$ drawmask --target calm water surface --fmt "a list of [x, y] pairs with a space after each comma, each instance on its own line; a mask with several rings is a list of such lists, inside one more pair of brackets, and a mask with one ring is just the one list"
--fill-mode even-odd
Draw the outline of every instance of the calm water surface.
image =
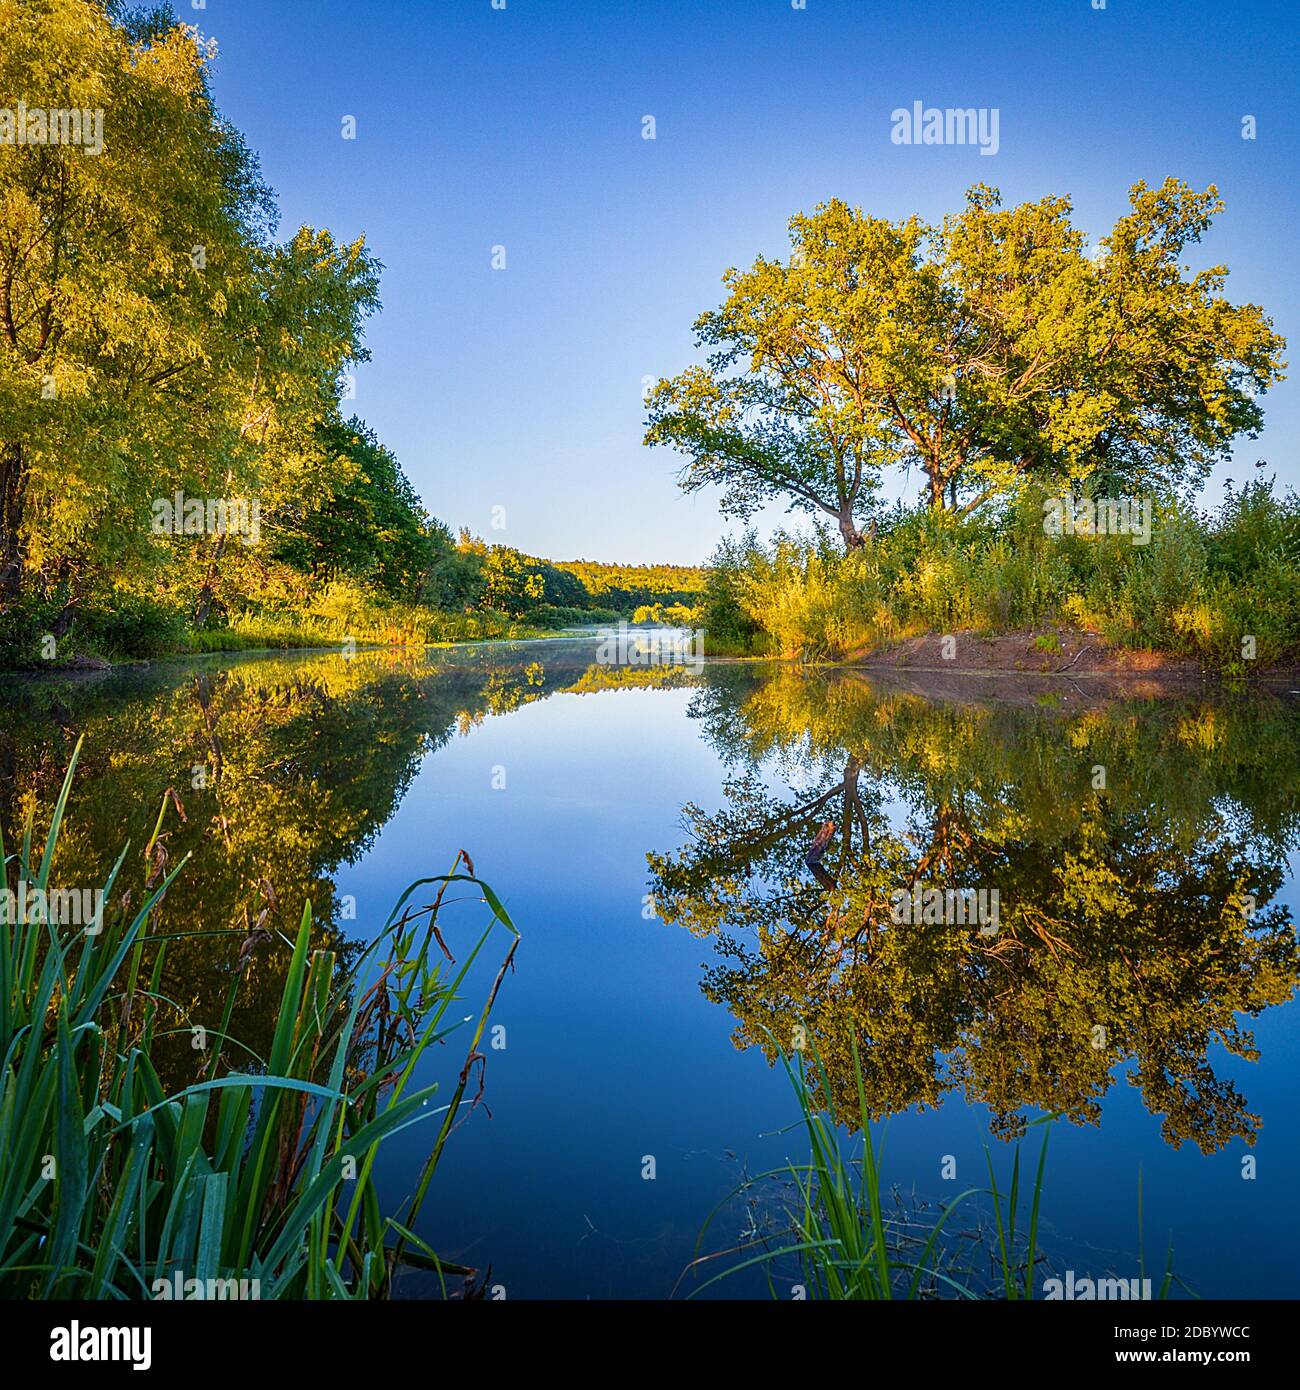
[[[421, 1231], [444, 1256], [487, 1271], [508, 1297], [665, 1297], [676, 1287], [710, 1211], [725, 1203], [701, 1249], [736, 1245], [780, 1212], [778, 1183], [726, 1202], [741, 1179], [803, 1155], [789, 1085], [771, 1047], [801, 1025], [826, 1059], [832, 1102], [849, 1118], [848, 1036], [859, 1038], [873, 1108], [884, 1125], [886, 1174], [908, 1201], [940, 1201], [984, 1180], [986, 1145], [1004, 1176], [1025, 1123], [1049, 1109], [1065, 1114], [1052, 1133], [1042, 1238], [1055, 1272], [1136, 1277], [1139, 1241], [1157, 1268], [1172, 1242], [1176, 1272], [1201, 1295], [1297, 1297], [1300, 1023], [1296, 1008], [1295, 857], [1300, 838], [1300, 702], [1288, 695], [1187, 694], [1097, 702], [1084, 687], [985, 681], [972, 691], [716, 663], [700, 672], [598, 666], [596, 641], [574, 640], [411, 657], [389, 653], [164, 664], [94, 679], [4, 683], [0, 745], [0, 825], [7, 843], [30, 805], [46, 820], [73, 745], [84, 734], [83, 757], [56, 878], [94, 884], [127, 840], [142, 849], [169, 786], [186, 813], [168, 812], [168, 854], [194, 856], [165, 903], [166, 922], [231, 928], [230, 937], [176, 944], [162, 991], [195, 1022], [218, 1016], [243, 935], [260, 913], [287, 935], [310, 898], [324, 939], [367, 940], [411, 880], [447, 871], [462, 847], [504, 901], [524, 938], [494, 1010], [483, 1101], [453, 1135]], [[997, 936], [937, 923], [893, 924], [889, 894], [913, 882], [999, 890]], [[242, 985], [231, 1031], [256, 1052], [267, 1051], [289, 947], [261, 945]], [[384, 1149], [385, 1182], [396, 1205], [426, 1158], [429, 1135], [416, 1125]], [[483, 906], [466, 894], [443, 912], [443, 932], [458, 959], [486, 925]], [[508, 946], [493, 938], [465, 986], [463, 1015], [477, 1014]], [[454, 1085], [469, 1034], [442, 1048], [429, 1073]], [[179, 1085], [194, 1067], [182, 1033], [162, 1060]], [[815, 872], [804, 859], [815, 834], [829, 822], [835, 831]]]

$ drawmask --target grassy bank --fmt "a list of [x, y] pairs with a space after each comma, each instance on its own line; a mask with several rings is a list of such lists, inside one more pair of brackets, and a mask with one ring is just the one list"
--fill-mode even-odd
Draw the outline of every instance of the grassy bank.
[[1262, 483], [1229, 494], [1217, 511], [1202, 514], [1173, 502], [1155, 503], [1147, 541], [1125, 534], [1051, 535], [1044, 530], [1044, 493], [1027, 490], [992, 514], [965, 518], [927, 508], [896, 510], [860, 548], [845, 555], [824, 531], [810, 536], [779, 535], [765, 546], [750, 538], [720, 546], [709, 572], [703, 614], [710, 652], [840, 661], [883, 650], [916, 634], [968, 631], [990, 635], [1056, 625], [1096, 632], [1114, 647], [1165, 652], [1229, 674], [1300, 660], [1300, 501], [1292, 492], [1278, 498]]
[[340, 647], [347, 643], [363, 646], [423, 646], [544, 636], [575, 620], [567, 609], [556, 618], [546, 612], [524, 619], [491, 610], [447, 612], [419, 605], [379, 601], [349, 585], [326, 586], [310, 604], [298, 608], [245, 604], [200, 628], [193, 627], [187, 611], [123, 591], [78, 608], [61, 623], [59, 605], [28, 601], [12, 605], [0, 615], [0, 669], [37, 670], [211, 652]]
[[[444, 1279], [469, 1272], [443, 1262], [414, 1229], [453, 1124], [505, 964], [465, 1036], [467, 1063], [446, 1094], [415, 1079], [426, 1053], [461, 1026], [447, 1014], [468, 972], [501, 926], [510, 940], [506, 964], [518, 935], [495, 895], [456, 860], [451, 872], [408, 888], [374, 942], [346, 968], [332, 949], [315, 949], [311, 905], [305, 907], [291, 954], [270, 1055], [252, 1055], [225, 1031], [251, 951], [278, 949], [269, 931], [235, 934], [192, 925], [233, 959], [225, 1018], [191, 1019], [164, 995], [168, 935], [152, 930], [155, 909], [186, 861], [168, 869], [159, 834], [168, 802], [163, 800], [142, 883], [132, 882], [125, 849], [103, 887], [105, 904], [98, 934], [39, 921], [12, 921], [0, 935], [0, 1290], [5, 1298], [141, 1299], [190, 1281], [255, 1281], [260, 1298], [383, 1298], [402, 1268], [428, 1269]], [[374, 1168], [382, 1142], [414, 1124], [427, 1125], [428, 1156], [400, 1210], [385, 1211]], [[444, 974], [438, 916], [447, 884], [470, 883], [492, 914]], [[77, 760], [73, 755], [43, 852], [34, 850], [30, 815], [21, 845], [0, 847], [29, 893], [55, 890], [51, 872]], [[153, 1058], [162, 1037], [188, 1032], [194, 1053], [194, 1083], [166, 1094]], [[415, 907], [413, 893], [430, 884], [431, 905]]]

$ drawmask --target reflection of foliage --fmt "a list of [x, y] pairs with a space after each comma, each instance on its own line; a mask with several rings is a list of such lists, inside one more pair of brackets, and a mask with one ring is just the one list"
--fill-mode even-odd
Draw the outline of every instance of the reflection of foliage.
[[[1206, 1059], [1215, 1042], [1237, 1057], [1255, 1058], [1254, 1040], [1237, 1019], [1289, 999], [1300, 971], [1293, 925], [1275, 897], [1300, 824], [1296, 711], [1276, 705], [1170, 704], [1094, 710], [1068, 721], [1044, 711], [937, 706], [916, 698], [882, 698], [854, 677], [815, 681], [786, 672], [755, 688], [728, 679], [701, 693], [695, 707], [720, 749], [751, 766], [727, 784], [727, 807], [713, 814], [686, 807], [691, 840], [678, 854], [650, 857], [659, 914], [717, 942], [722, 960], [706, 976], [705, 994], [731, 1008], [738, 1021], [736, 1043], [771, 1049], [767, 1030], [788, 1047], [804, 1027], [825, 1059], [837, 1109], [855, 1111], [849, 1037], [858, 1036], [874, 1114], [937, 1103], [953, 1090], [991, 1107], [997, 1131], [1017, 1134], [1029, 1108], [1060, 1110], [1078, 1121], [1096, 1121], [1116, 1063], [1131, 1061], [1131, 1078], [1173, 1144], [1189, 1139], [1210, 1151], [1237, 1137], [1253, 1142], [1260, 1120]], [[916, 883], [1000, 890], [1000, 930], [988, 938], [967, 927], [892, 923], [889, 894]], [[768, 758], [798, 790], [793, 799], [771, 794], [758, 765]], [[804, 862], [820, 824], [836, 828], [820, 866]], [[1105, 764], [1109, 789], [1093, 790], [1094, 767]], [[1242, 910], [1248, 894], [1258, 906], [1251, 921]]]
[[593, 665], [576, 681], [566, 687], [572, 693], [591, 693], [610, 690], [691, 688], [700, 684], [700, 677], [682, 665], [666, 664], [655, 666], [629, 666]]
[[[80, 685], [13, 685], [4, 695], [11, 716], [0, 738], [0, 832], [11, 841], [30, 808], [43, 834], [72, 748], [84, 733], [75, 815], [63, 827], [55, 873], [65, 886], [101, 883], [124, 840], [137, 866], [169, 787], [158, 853], [173, 865], [189, 852], [193, 859], [155, 914], [158, 932], [196, 921], [220, 937], [174, 939], [167, 952], [159, 990], [185, 1015], [216, 1028], [235, 975], [241, 976], [228, 1030], [263, 1057], [270, 1042], [292, 941], [304, 901], [311, 901], [318, 932], [347, 959], [352, 905], [339, 897], [332, 875], [364, 853], [396, 810], [422, 758], [477, 721], [544, 697], [585, 673], [591, 651], [566, 653], [544, 666], [486, 648], [468, 650], [429, 666], [422, 658], [392, 652], [205, 665], [200, 674], [122, 672], [103, 682]], [[190, 1080], [203, 1059], [183, 1034], [158, 1042], [157, 1057], [163, 1070]], [[384, 903], [358, 905], [356, 935], [367, 934]], [[435, 846], [444, 869], [460, 846]]]

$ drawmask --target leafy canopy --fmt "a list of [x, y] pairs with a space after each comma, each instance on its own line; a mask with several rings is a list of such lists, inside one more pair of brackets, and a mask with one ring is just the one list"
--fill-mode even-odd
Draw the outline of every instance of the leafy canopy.
[[1091, 255], [1067, 198], [1048, 197], [1007, 210], [995, 188], [972, 187], [963, 210], [934, 228], [913, 217], [894, 223], [834, 200], [790, 220], [791, 256], [725, 272], [726, 299], [697, 320], [698, 345], [710, 350], [706, 361], [659, 382], [650, 395], [646, 443], [674, 447], [687, 457], [679, 479], [687, 491], [720, 486], [724, 511], [745, 518], [771, 502], [834, 519], [848, 548], [857, 547], [885, 468], [920, 468], [932, 506], [970, 510], [1027, 478], [1051, 476], [1168, 491], [1195, 487], [1240, 433], [1255, 434], [1263, 419], [1257, 396], [1281, 377], [1283, 342], [1258, 306], [1231, 304], [1224, 296], [1225, 266], [1192, 272], [1182, 261], [1223, 206], [1213, 186], [1200, 193], [1171, 178], [1155, 190], [1139, 182], [1130, 191], [1130, 209]]

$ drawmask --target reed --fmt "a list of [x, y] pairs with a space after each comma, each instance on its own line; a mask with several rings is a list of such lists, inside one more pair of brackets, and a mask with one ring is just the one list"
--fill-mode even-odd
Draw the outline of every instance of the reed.
[[[147, 1299], [175, 1280], [257, 1281], [260, 1298], [377, 1298], [389, 1295], [398, 1271], [415, 1266], [445, 1279], [473, 1272], [443, 1261], [414, 1228], [468, 1086], [483, 1030], [519, 936], [502, 905], [462, 853], [447, 874], [421, 880], [405, 891], [376, 940], [345, 969], [331, 950], [313, 949], [311, 905], [304, 907], [292, 951], [270, 1056], [241, 1071], [225, 1065], [232, 1048], [219, 1029], [199, 1081], [167, 1095], [150, 1054], [171, 1006], [159, 992], [168, 942], [183, 933], [155, 931], [156, 909], [186, 860], [163, 871], [157, 829], [144, 858], [151, 865], [139, 909], [130, 909], [124, 848], [104, 884], [105, 917], [98, 935], [36, 921], [8, 921], [0, 935], [0, 1295], [7, 1298]], [[444, 1104], [435, 1104], [440, 1087], [416, 1079], [427, 1053], [463, 1024], [447, 1012], [499, 927], [510, 943], [469, 1039], [466, 1061]], [[374, 1171], [381, 1144], [414, 1124], [429, 1127], [430, 1152], [411, 1194], [394, 1213], [384, 1213]], [[20, 846], [0, 846], [8, 875], [46, 892], [81, 744], [77, 744], [39, 857], [29, 811]], [[458, 963], [453, 960], [438, 920], [447, 886], [472, 884], [491, 913]], [[428, 885], [434, 901], [416, 909], [412, 894]]]
[[[772, 1297], [788, 1297], [796, 1284], [809, 1300], [978, 1299], [1030, 1300], [1043, 1296], [1039, 1223], [1052, 1115], [1031, 1122], [1044, 1128], [1031, 1188], [1023, 1191], [1020, 1146], [1016, 1147], [1008, 1187], [1001, 1187], [987, 1147], [989, 1186], [968, 1188], [927, 1213], [896, 1214], [886, 1208], [888, 1195], [882, 1175], [882, 1151], [873, 1134], [856, 1040], [851, 1039], [859, 1108], [859, 1144], [850, 1146], [821, 1098], [832, 1092], [819, 1055], [782, 1058], [796, 1095], [809, 1159], [756, 1175], [737, 1190], [751, 1191], [773, 1180], [782, 1181], [789, 1196], [774, 1229], [735, 1247], [696, 1256], [682, 1279], [725, 1259], [731, 1263], [691, 1289], [691, 1298], [747, 1270], [761, 1270]], [[712, 1223], [737, 1195], [735, 1190], [708, 1217], [697, 1244], [698, 1252]], [[1171, 1254], [1155, 1297], [1167, 1298], [1174, 1279]], [[965, 1229], [955, 1233], [952, 1219], [961, 1213]], [[985, 1204], [992, 1204], [991, 1228], [985, 1229]], [[978, 1217], [973, 1237], [966, 1216]]]

